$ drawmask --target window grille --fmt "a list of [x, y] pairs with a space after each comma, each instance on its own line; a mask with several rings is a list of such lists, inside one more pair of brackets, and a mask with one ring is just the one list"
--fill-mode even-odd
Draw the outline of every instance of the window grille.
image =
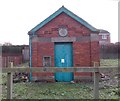
[[50, 67], [51, 65], [51, 57], [49, 56], [44, 56], [43, 59], [43, 66], [46, 67]]

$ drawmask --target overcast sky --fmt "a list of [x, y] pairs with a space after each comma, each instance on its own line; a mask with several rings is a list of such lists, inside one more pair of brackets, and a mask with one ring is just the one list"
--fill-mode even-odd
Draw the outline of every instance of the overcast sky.
[[111, 34], [111, 42], [115, 43], [116, 42], [118, 41], [118, 0], [1, 0], [0, 3], [0, 43], [9, 42], [15, 45], [29, 44], [29, 36], [27, 35], [28, 31], [29, 31], [38, 24], [48, 17], [61, 7], [63, 5], [68, 9], [86, 21], [96, 28], [99, 29], [103, 29], [109, 31]]

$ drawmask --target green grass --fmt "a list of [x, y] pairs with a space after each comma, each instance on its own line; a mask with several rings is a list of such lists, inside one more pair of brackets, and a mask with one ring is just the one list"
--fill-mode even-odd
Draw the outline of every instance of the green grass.
[[[73, 84], [67, 83], [69, 84], [63, 83], [40, 83], [42, 84], [38, 83], [29, 83], [25, 84], [21, 83], [21, 85], [19, 85], [19, 87], [22, 89], [18, 89], [18, 86], [17, 84], [16, 87], [14, 89], [18, 91], [16, 92], [22, 95], [17, 95], [13, 97], [16, 98], [24, 98], [22, 99], [26, 98], [39, 99], [37, 98], [46, 99], [67, 99], [65, 98], [70, 99], [81, 98], [85, 98], [87, 97], [92, 98], [91, 93], [91, 89], [89, 87], [79, 84]], [[23, 85], [24, 85], [24, 88], [21, 88], [20, 86]], [[30, 90], [28, 89], [32, 89], [30, 91], [30, 93], [26, 93]], [[87, 96], [86, 94], [87, 92]], [[20, 92], [22, 93], [19, 93]], [[83, 96], [80, 96], [81, 95]]]
[[[21, 82], [23, 83], [18, 83], [14, 84], [13, 93], [13, 99], [93, 99], [93, 85], [91, 84], [78, 83], [74, 84], [66, 83], [33, 83], [27, 82], [29, 83], [25, 83]], [[116, 93], [117, 93], [118, 89], [119, 88], [108, 88], [104, 89], [100, 89], [100, 98], [103, 99], [117, 99], [118, 97]], [[4, 98], [6, 98], [5, 94], [3, 97]], [[4, 93], [6, 93], [5, 91]]]
[[[13, 88], [13, 99], [93, 99], [93, 82], [89, 83], [83, 83], [81, 82], [73, 84], [69, 83], [40, 83], [28, 82], [26, 83], [23, 82], [19, 83], [14, 83]], [[99, 90], [100, 94], [100, 99], [117, 99], [118, 97], [118, 87], [107, 87]], [[7, 90], [6, 83], [6, 74], [2, 74], [2, 82], [0, 82], [1, 85], [3, 85], [3, 89], [2, 98], [5, 99], [6, 99], [6, 94]], [[102, 67], [110, 63], [111, 66], [117, 66], [117, 60], [118, 59], [114, 60], [110, 59], [112, 60], [101, 60]]]
[[116, 59], [101, 59], [100, 64], [100, 66], [118, 66], [118, 61], [120, 61], [120, 60]]

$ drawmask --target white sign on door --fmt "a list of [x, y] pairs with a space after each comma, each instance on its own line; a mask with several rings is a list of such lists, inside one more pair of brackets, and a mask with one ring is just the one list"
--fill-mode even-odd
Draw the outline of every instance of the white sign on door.
[[66, 61], [63, 59], [61, 59], [61, 63], [64, 63]]

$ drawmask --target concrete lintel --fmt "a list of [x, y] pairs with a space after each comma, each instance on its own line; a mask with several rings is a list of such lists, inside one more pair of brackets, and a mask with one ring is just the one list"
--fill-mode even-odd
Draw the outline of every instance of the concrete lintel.
[[86, 36], [76, 37], [53, 37], [49, 38], [41, 37], [33, 37], [32, 42], [84, 42], [89, 41], [87, 42], [92, 41], [99, 41], [99, 37], [98, 34], [91, 34], [90, 36]]
[[51, 38], [51, 41], [54, 42], [75, 42], [76, 41], [76, 37], [54, 37], [56, 38]]
[[95, 33], [91, 33], [91, 41], [99, 41], [99, 35]]

